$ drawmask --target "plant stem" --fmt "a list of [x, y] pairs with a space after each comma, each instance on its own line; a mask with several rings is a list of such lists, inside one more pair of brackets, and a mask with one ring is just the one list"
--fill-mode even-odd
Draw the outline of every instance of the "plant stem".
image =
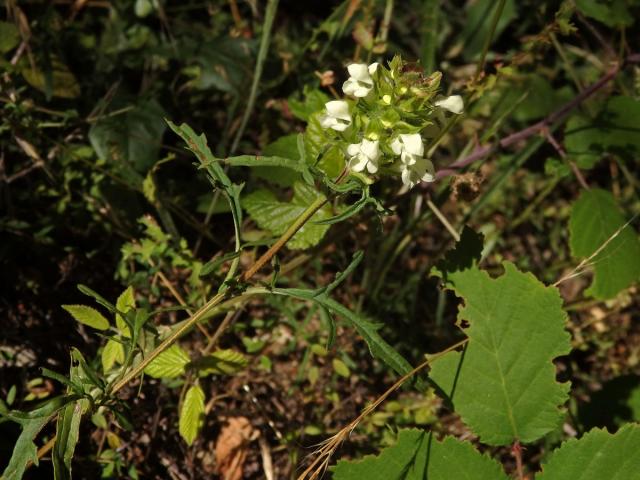
[[492, 41], [500, 18], [505, 4], [506, 0], [500, 0], [500, 3], [498, 5], [493, 17], [489, 35], [488, 35], [483, 46], [483, 49], [472, 83], [475, 83], [479, 78], [484, 69], [487, 54]]

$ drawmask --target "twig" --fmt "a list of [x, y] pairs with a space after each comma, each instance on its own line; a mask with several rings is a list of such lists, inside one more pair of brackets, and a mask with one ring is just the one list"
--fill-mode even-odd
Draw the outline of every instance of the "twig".
[[513, 445], [512, 444], [511, 452], [514, 457], [516, 461], [516, 465], [518, 480], [525, 480], [522, 458], [522, 452], [523, 448], [520, 443], [517, 439]]
[[[507, 136], [493, 144], [483, 145], [478, 147], [469, 155], [452, 163], [447, 167], [436, 172], [436, 179], [441, 179], [455, 174], [461, 169], [476, 161], [481, 159], [502, 148], [506, 148], [522, 141], [540, 132], [556, 123], [561, 121], [575, 108], [607, 84], [620, 72], [621, 64], [615, 64], [613, 68], [596, 82], [584, 90], [573, 99], [554, 112], [549, 115], [542, 120], [524, 129]], [[640, 55], [636, 55], [627, 56], [627, 62], [635, 62], [640, 61]]]
[[573, 160], [568, 159], [565, 149], [559, 143], [548, 128], [543, 130], [545, 136], [547, 140], [554, 148], [563, 160], [567, 161], [571, 168], [578, 181], [584, 189], [588, 190], [590, 188], [587, 183], [584, 177], [577, 166]]
[[460, 242], [460, 236], [443, 214], [431, 200], [432, 199], [428, 199], [427, 204], [432, 211], [455, 240], [456, 242]]

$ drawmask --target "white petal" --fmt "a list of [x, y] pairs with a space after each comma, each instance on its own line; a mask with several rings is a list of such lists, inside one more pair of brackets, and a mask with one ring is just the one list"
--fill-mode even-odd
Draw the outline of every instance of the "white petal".
[[375, 174], [378, 170], [377, 160], [370, 159], [368, 163], [367, 164], [367, 169], [371, 174]]
[[361, 144], [357, 143], [358, 144], [350, 144], [347, 148], [347, 152], [350, 157], [355, 157], [360, 151]]
[[324, 115], [319, 118], [321, 127], [325, 129], [330, 128], [331, 128], [337, 123], [336, 119], [328, 115]]
[[351, 118], [349, 112], [349, 106], [347, 102], [342, 100], [333, 100], [335, 101], [330, 101], [325, 104], [328, 114], [332, 117], [350, 122]]
[[401, 178], [403, 183], [411, 188], [414, 186], [413, 182], [411, 180], [411, 171], [406, 168], [402, 170], [401, 174]]
[[420, 134], [401, 134], [400, 137], [404, 145], [404, 149], [409, 153], [421, 157], [424, 153], [424, 147], [422, 139]]
[[344, 93], [348, 95], [354, 95], [354, 93], [358, 87], [358, 85], [357, 81], [356, 81], [351, 78], [350, 78], [346, 81], [345, 81], [342, 88]]
[[371, 78], [369, 74], [368, 68], [366, 64], [352, 64], [347, 67], [350, 76], [356, 80], [367, 82], [371, 82]]
[[373, 75], [376, 71], [378, 67], [378, 62], [374, 62], [368, 66], [368, 71], [370, 75]]
[[398, 136], [390, 143], [390, 147], [392, 150], [396, 155], [400, 155], [403, 149], [403, 145], [400, 140]]
[[333, 130], [341, 132], [345, 130], [349, 127], [349, 124], [347, 124], [335, 121], [337, 122], [333, 125], [331, 127]]
[[360, 147], [361, 152], [370, 160], [375, 161], [379, 158], [379, 144], [378, 140], [374, 141], [363, 139], [362, 143]]
[[441, 100], [435, 102], [435, 106], [442, 108], [451, 112], [455, 114], [459, 114], [463, 112], [464, 108], [464, 103], [462, 97], [459, 95], [453, 95]]
[[405, 151], [403, 151], [401, 155], [401, 160], [405, 165], [410, 166], [415, 165], [416, 163], [421, 157], [414, 155], [411, 154]]
[[364, 170], [367, 164], [368, 160], [366, 156], [361, 154], [359, 154], [351, 159], [349, 163], [350, 168], [356, 172], [360, 172]]
[[369, 92], [370, 92], [372, 88], [359, 85], [355, 90], [353, 94], [356, 97], [362, 98], [367, 96]]

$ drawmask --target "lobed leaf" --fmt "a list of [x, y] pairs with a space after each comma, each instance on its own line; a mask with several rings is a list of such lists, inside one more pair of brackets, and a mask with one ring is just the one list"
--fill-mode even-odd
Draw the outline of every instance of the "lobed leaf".
[[495, 279], [474, 266], [448, 273], [449, 286], [464, 300], [464, 307], [459, 311], [458, 320], [469, 322], [469, 327], [462, 329], [470, 339], [463, 352], [451, 352], [434, 361], [430, 377], [446, 395], [465, 423], [486, 443], [492, 445], [508, 445], [517, 440], [524, 443], [534, 441], [556, 428], [565, 414], [560, 406], [568, 400], [569, 383], [558, 384], [553, 359], [570, 351], [569, 335], [565, 330], [566, 315], [562, 308], [562, 301], [557, 289], [543, 286], [533, 275], [520, 272], [511, 263], [505, 262], [505, 274]]

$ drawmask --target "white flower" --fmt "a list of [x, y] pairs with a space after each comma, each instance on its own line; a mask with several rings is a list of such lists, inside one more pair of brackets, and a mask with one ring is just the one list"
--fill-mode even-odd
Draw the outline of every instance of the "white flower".
[[464, 106], [463, 98], [459, 95], [453, 95], [443, 99], [435, 102], [435, 106], [442, 108], [451, 112], [455, 114], [459, 114], [463, 112]]
[[343, 85], [343, 90], [345, 94], [357, 97], [366, 97], [373, 87], [373, 80], [371, 76], [374, 74], [378, 66], [377, 62], [368, 66], [365, 64], [352, 64], [347, 67], [350, 77]]
[[363, 139], [361, 143], [355, 144], [350, 144], [347, 149], [347, 152], [350, 157], [349, 166], [354, 172], [361, 172], [366, 168], [371, 175], [378, 171], [378, 161], [380, 157], [379, 142], [378, 140], [371, 140]]
[[429, 159], [419, 158], [414, 163], [410, 165], [403, 162], [401, 165], [401, 174], [402, 182], [410, 188], [413, 188], [419, 181], [430, 182], [435, 182], [435, 170], [433, 164]]
[[396, 155], [400, 155], [403, 163], [407, 165], [412, 165], [416, 163], [418, 159], [422, 158], [424, 154], [424, 145], [420, 134], [401, 134], [392, 141], [390, 145], [391, 148]]
[[345, 101], [338, 100], [334, 101], [330, 101], [325, 104], [327, 114], [322, 116], [320, 119], [321, 128], [330, 128], [337, 131], [343, 131], [347, 129], [351, 123], [351, 117], [349, 113], [349, 104]]

